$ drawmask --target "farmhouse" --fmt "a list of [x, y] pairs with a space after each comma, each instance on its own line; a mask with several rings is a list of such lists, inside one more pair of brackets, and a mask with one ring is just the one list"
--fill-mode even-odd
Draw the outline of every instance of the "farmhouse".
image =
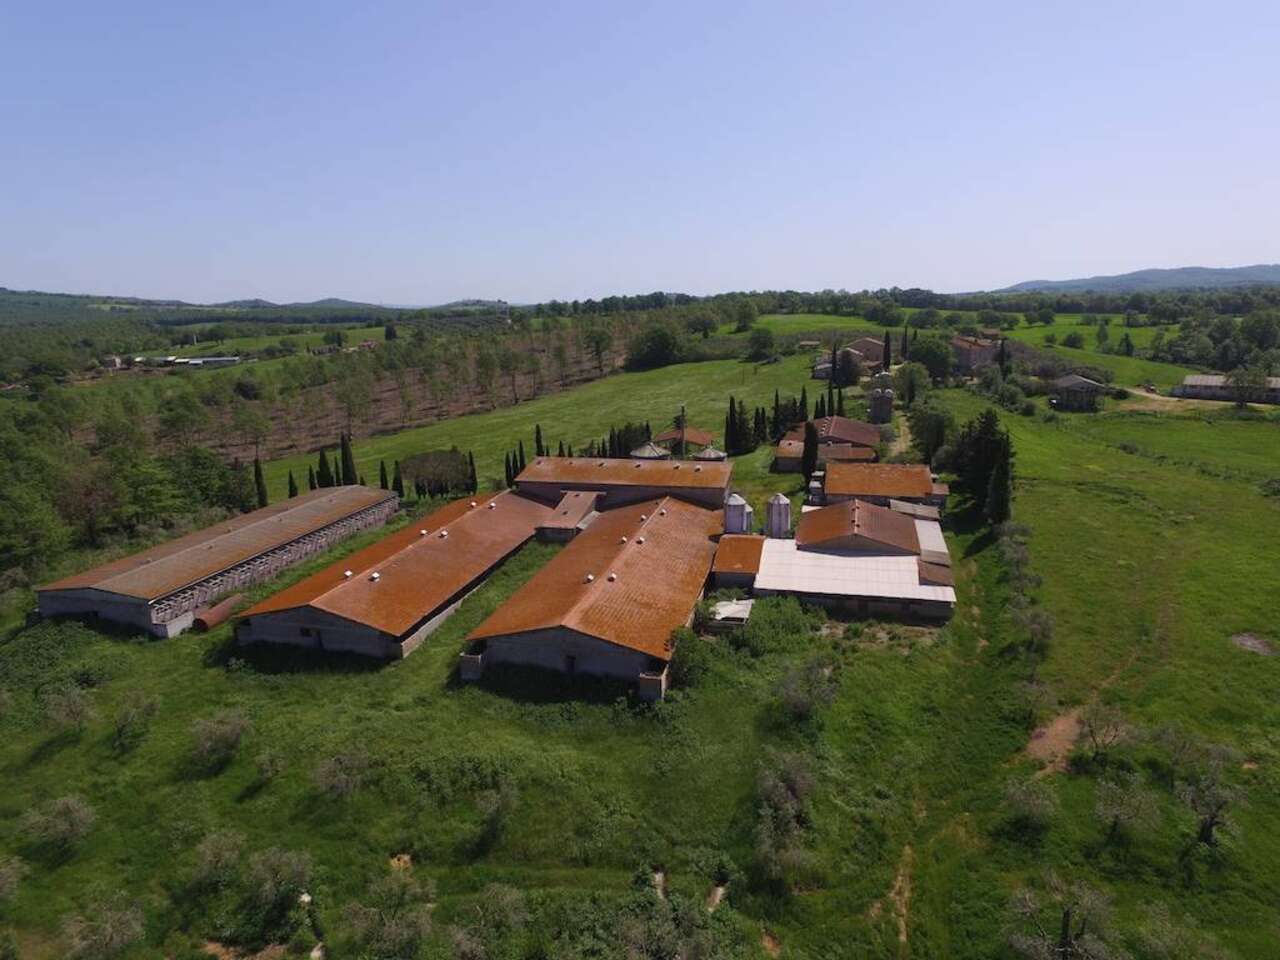
[[869, 366], [882, 366], [884, 361], [884, 344], [882, 340], [871, 337], [862, 337], [853, 341], [849, 346], [860, 355], [864, 363]]
[[552, 507], [508, 490], [491, 497], [455, 501], [415, 523], [297, 583], [242, 613], [235, 636], [240, 644], [275, 643], [333, 652], [348, 652], [395, 660], [409, 654], [456, 609], [464, 597], [482, 582], [494, 568], [534, 536], [538, 529], [553, 518]]
[[600, 510], [664, 496], [675, 496], [715, 509], [721, 508], [727, 495], [732, 466], [729, 462], [692, 462], [611, 458], [583, 458], [539, 457], [530, 462], [515, 480], [520, 493], [551, 503], [558, 503], [566, 491], [598, 491], [602, 493]]
[[664, 431], [653, 438], [654, 442], [676, 452], [685, 450], [689, 447], [707, 448], [711, 446], [714, 441], [714, 435], [708, 431], [693, 426], [687, 426], [680, 428], [674, 428]]
[[946, 620], [952, 613], [956, 599], [949, 552], [938, 522], [856, 499], [804, 513], [793, 537], [722, 537], [713, 565], [716, 586], [748, 587], [756, 596], [793, 595], [815, 603], [860, 614]]
[[[1231, 382], [1227, 376], [1219, 375], [1192, 374], [1186, 376], [1181, 384], [1173, 387], [1170, 394], [1179, 397], [1231, 401], [1236, 401], [1243, 390]], [[1266, 377], [1265, 386], [1257, 390], [1244, 388], [1243, 393], [1252, 402], [1280, 404], [1280, 377]]]
[[[878, 459], [877, 447], [881, 442], [880, 430], [873, 424], [833, 415], [812, 421], [818, 434], [818, 465], [830, 462], [870, 462]], [[803, 425], [790, 430], [776, 446], [774, 456], [774, 471], [779, 472], [800, 472], [802, 468], [804, 429]]]
[[971, 374], [980, 368], [995, 362], [999, 351], [999, 341], [958, 335], [950, 339], [956, 367], [963, 375]]
[[91, 615], [138, 628], [160, 637], [172, 637], [187, 629], [208, 605], [230, 592], [270, 578], [286, 568], [332, 545], [356, 531], [382, 525], [398, 508], [397, 498], [390, 492], [355, 485], [312, 491], [130, 556], [37, 588], [38, 606], [42, 615]]
[[522, 664], [560, 671], [618, 678], [637, 683], [642, 697], [659, 700], [665, 693], [673, 630], [690, 622], [717, 550], [713, 538], [722, 531], [721, 512], [668, 496], [623, 506], [601, 515], [513, 596], [470, 634], [459, 667], [463, 680], [475, 680], [492, 664]]
[[1097, 410], [1098, 400], [1108, 390], [1103, 384], [1076, 374], [1069, 374], [1052, 381], [1053, 398], [1058, 409], [1087, 412]]
[[892, 500], [942, 507], [949, 492], [946, 486], [935, 481], [928, 467], [923, 465], [866, 463], [836, 463], [829, 464], [825, 472], [823, 494], [826, 503], [831, 504], [854, 498], [885, 506]]

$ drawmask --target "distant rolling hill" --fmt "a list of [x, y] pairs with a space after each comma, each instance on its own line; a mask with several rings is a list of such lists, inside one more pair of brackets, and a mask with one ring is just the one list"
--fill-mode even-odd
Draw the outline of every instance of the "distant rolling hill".
[[1123, 274], [1064, 280], [1035, 280], [1023, 282], [992, 292], [1003, 293], [1030, 292], [1052, 292], [1073, 293], [1090, 291], [1103, 293], [1142, 292], [1155, 292], [1186, 289], [1224, 288], [1259, 285], [1280, 285], [1280, 264], [1259, 264], [1250, 266], [1226, 268], [1188, 267], [1165, 269], [1146, 269]]

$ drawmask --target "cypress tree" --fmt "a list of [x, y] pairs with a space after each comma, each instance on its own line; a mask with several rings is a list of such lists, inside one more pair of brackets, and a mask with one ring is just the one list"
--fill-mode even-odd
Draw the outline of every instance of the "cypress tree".
[[646, 419], [644, 427], [645, 435], [645, 440], [648, 441], [652, 439], [652, 434], [650, 424]]
[[359, 479], [355, 465], [350, 436], [344, 433], [341, 438], [340, 448], [341, 456], [341, 483], [348, 485], [358, 483]]
[[268, 495], [265, 480], [263, 475], [261, 463], [259, 458], [255, 456], [254, 461], [254, 483], [256, 491], [257, 503], [259, 508], [268, 506]]
[[319, 459], [317, 475], [318, 486], [322, 488], [328, 488], [334, 486], [334, 479], [325, 448], [321, 448], [319, 452]]
[[887, 328], [884, 333], [883, 348], [884, 355], [883, 362], [883, 367], [887, 372], [890, 368], [892, 363], [892, 345], [890, 332]]
[[773, 439], [778, 440], [785, 433], [786, 425], [782, 422], [783, 418], [779, 390], [775, 387], [775, 394], [773, 404], [773, 414], [771, 424]]
[[547, 455], [543, 447], [543, 439], [540, 424], [535, 424], [535, 457], [541, 457]]
[[619, 440], [617, 432], [615, 428], [611, 427], [608, 437], [608, 457], [616, 457], [620, 456], [619, 449]]
[[288, 497], [291, 498], [298, 496], [299, 491], [297, 483], [291, 470], [288, 473]]
[[469, 492], [474, 493], [478, 491], [478, 477], [473, 452], [468, 451], [468, 472]]
[[909, 339], [908, 341], [909, 332], [904, 325], [900, 342], [899, 355], [902, 361], [906, 361], [909, 356]]
[[826, 408], [830, 410], [834, 409], [834, 399], [833, 392], [835, 388], [838, 371], [837, 341], [833, 340], [832, 345], [830, 363], [830, 372], [827, 383], [827, 397]]
[[313, 491], [317, 489], [317, 484], [315, 471], [314, 467], [310, 466], [308, 468], [308, 480], [309, 490]]
[[826, 398], [820, 394], [815, 404], [814, 419], [817, 420], [823, 419], [827, 415], [826, 410]]
[[526, 466], [525, 450], [521, 439], [518, 445], [518, 457], [519, 469], [516, 474], [523, 472]]
[[806, 387], [802, 386], [802, 391], [800, 397], [798, 414], [801, 421], [808, 421], [809, 417], [809, 410]]
[[999, 447], [991, 474], [985, 501], [985, 512], [990, 525], [995, 526], [1008, 520], [1011, 513], [1012, 485], [1012, 454], [1010, 436], [1005, 432]]
[[738, 445], [736, 411], [735, 399], [730, 395], [728, 411], [725, 422], [725, 434], [726, 452], [732, 455], [738, 454]]
[[838, 416], [845, 416], [845, 400], [843, 390], [837, 392], [837, 410], [836, 412]]
[[558, 445], [558, 451], [557, 456], [562, 458], [566, 456], [565, 446], [562, 438]]
[[393, 468], [392, 485], [392, 489], [402, 500], [405, 496], [405, 492], [401, 470], [399, 461], [395, 459]]
[[816, 427], [811, 421], [806, 423], [805, 428], [801, 462], [802, 472], [807, 483], [816, 469], [818, 456], [818, 436]]
[[512, 484], [512, 474], [511, 455], [509, 451], [504, 454], [504, 486], [509, 488]]
[[379, 467], [380, 475], [380, 488], [384, 490], [389, 490], [389, 484], [388, 473], [384, 459], [380, 461]]

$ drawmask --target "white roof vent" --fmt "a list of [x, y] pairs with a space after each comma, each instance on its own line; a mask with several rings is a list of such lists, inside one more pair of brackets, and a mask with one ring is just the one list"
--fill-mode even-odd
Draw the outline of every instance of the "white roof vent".
[[641, 514], [640, 516], [640, 520], [643, 521], [647, 521], [649, 515], [645, 514]]
[[639, 462], [634, 463], [634, 468], [638, 468], [637, 469], [641, 468], [642, 464]]
[[645, 542], [645, 538], [643, 536], [639, 536], [636, 540], [637, 545], [638, 544], [642, 544]]
[[343, 572], [344, 578], [349, 578], [353, 576], [353, 571], [348, 569]]
[[490, 501], [487, 506], [489, 507], [487, 508], [493, 510], [496, 506], [496, 502], [492, 501]]
[[624, 543], [624, 544], [628, 542], [628, 540], [627, 536], [623, 535], [620, 539], [620, 543]]
[[473, 500], [469, 502], [469, 506], [473, 508], [477, 506], [477, 502]]
[[375, 582], [380, 579], [380, 572], [373, 572], [370, 576], [370, 580]]
[[447, 529], [442, 529], [439, 533], [439, 538], [447, 538], [448, 534]]
[[428, 532], [428, 530], [424, 528], [419, 530], [419, 535], [422, 536], [426, 536]]
[[701, 465], [695, 465], [694, 470], [696, 472], [700, 472], [702, 468]]
[[663, 508], [659, 510], [659, 515], [662, 516], [666, 516], [668, 511], [664, 508]]
[[613, 582], [617, 580], [617, 574], [614, 572], [609, 572], [607, 579], [609, 582]]
[[584, 582], [588, 583], [592, 583], [595, 579], [593, 574], [589, 573], [585, 575]]

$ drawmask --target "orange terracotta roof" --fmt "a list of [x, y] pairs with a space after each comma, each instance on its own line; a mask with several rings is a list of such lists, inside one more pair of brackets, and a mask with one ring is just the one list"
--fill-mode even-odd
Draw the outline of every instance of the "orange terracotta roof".
[[[844, 443], [868, 447], [877, 447], [882, 441], [879, 428], [872, 424], [834, 415], [813, 420], [820, 444]], [[788, 431], [784, 440], [803, 442], [805, 429], [803, 425]]]
[[684, 443], [700, 446], [710, 446], [714, 440], [714, 435], [707, 431], [687, 425], [682, 431], [675, 428], [664, 431], [653, 438], [654, 442], [660, 443], [680, 441], [682, 433]]
[[727, 488], [733, 466], [726, 462], [706, 462], [692, 463], [622, 458], [582, 458], [539, 457], [530, 462], [517, 478], [517, 482], [559, 484], [569, 488], [575, 486], [653, 486], [671, 488]]
[[755, 574], [759, 572], [761, 556], [765, 538], [759, 535], [735, 534], [727, 534], [722, 536], [717, 547], [712, 569], [716, 573], [740, 573]]
[[926, 562], [918, 559], [917, 563], [921, 583], [929, 585], [948, 586], [954, 587], [955, 583], [954, 574], [951, 568], [944, 565]]
[[873, 462], [877, 459], [877, 451], [871, 447], [840, 443], [833, 443], [818, 446], [818, 462], [846, 462], [850, 461]]
[[152, 602], [391, 498], [392, 492], [353, 485], [311, 491], [132, 555], [37, 588], [43, 590], [98, 589]]
[[802, 549], [838, 549], [898, 552], [920, 554], [920, 544], [913, 518], [889, 509], [855, 499], [803, 513], [796, 528], [796, 545]]
[[929, 468], [923, 465], [895, 464], [840, 463], [830, 463], [826, 470], [825, 493], [843, 496], [869, 496], [892, 497], [903, 499], [926, 498], [934, 493], [934, 485]]
[[240, 614], [244, 617], [309, 606], [399, 637], [443, 605], [534, 535], [536, 528], [552, 516], [552, 507], [506, 490], [494, 496], [458, 500], [272, 596]]
[[602, 514], [469, 636], [468, 641], [555, 628], [565, 628], [664, 660], [670, 659], [670, 632], [686, 623], [702, 590], [717, 547], [712, 538], [722, 531], [722, 514], [669, 496], [614, 509]]
[[784, 438], [780, 441], [775, 449], [775, 458], [786, 459], [800, 459], [803, 454], [803, 444], [802, 440], [789, 439]]
[[565, 493], [549, 518], [539, 525], [543, 529], [574, 529], [590, 513], [596, 508], [597, 500], [601, 495], [601, 491], [571, 491]]

